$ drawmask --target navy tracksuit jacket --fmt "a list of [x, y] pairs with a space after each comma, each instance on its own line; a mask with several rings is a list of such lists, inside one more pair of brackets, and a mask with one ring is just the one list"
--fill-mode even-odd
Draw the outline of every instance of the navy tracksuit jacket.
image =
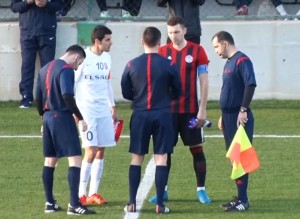
[[46, 7], [39, 7], [34, 3], [29, 5], [26, 0], [11, 0], [11, 10], [15, 13], [19, 13], [20, 40], [22, 61], [21, 72], [21, 80], [19, 86], [20, 93], [23, 98], [28, 98], [31, 102], [33, 99], [33, 91], [35, 68], [36, 54], [39, 53], [41, 67], [48, 63], [49, 61], [53, 60], [55, 56], [56, 38], [56, 29], [57, 25], [56, 16], [56, 12], [60, 10], [64, 5], [62, 0], [47, 0]]

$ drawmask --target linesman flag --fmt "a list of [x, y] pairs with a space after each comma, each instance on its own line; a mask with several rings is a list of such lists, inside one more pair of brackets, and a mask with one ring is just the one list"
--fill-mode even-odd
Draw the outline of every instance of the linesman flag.
[[250, 173], [254, 171], [259, 168], [260, 165], [259, 162], [257, 154], [254, 148], [250, 142], [248, 137], [242, 125], [240, 125], [228, 150], [226, 154], [226, 157], [230, 159], [232, 164], [232, 168], [231, 179], [236, 179], [242, 176], [247, 173]]

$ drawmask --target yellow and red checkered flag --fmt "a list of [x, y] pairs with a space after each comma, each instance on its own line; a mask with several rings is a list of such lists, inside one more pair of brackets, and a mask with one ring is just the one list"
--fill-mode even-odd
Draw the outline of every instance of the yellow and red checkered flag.
[[232, 168], [231, 179], [236, 179], [242, 176], [247, 173], [250, 173], [254, 171], [259, 168], [260, 165], [259, 162], [257, 154], [254, 148], [250, 142], [248, 137], [242, 125], [240, 125], [228, 150], [226, 154], [226, 157], [230, 159], [232, 164]]

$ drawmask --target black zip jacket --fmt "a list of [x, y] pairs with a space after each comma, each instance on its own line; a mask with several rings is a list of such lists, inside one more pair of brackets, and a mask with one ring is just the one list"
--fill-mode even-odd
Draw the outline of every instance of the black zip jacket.
[[186, 37], [187, 39], [192, 38], [196, 36], [201, 36], [200, 14], [199, 10], [199, 6], [203, 5], [205, 2], [205, 0], [155, 0], [157, 6], [162, 7], [168, 7], [169, 13], [169, 17], [178, 16], [183, 18], [187, 29]]
[[10, 6], [13, 13], [19, 13], [19, 24], [21, 35], [32, 35], [30, 36], [39, 35], [37, 36], [44, 35], [55, 35], [56, 33], [57, 22], [56, 17], [56, 12], [60, 10], [60, 9], [64, 7], [62, 0], [47, 0], [47, 5], [43, 8], [38, 7], [34, 4], [28, 4], [26, 0], [11, 0], [11, 4]]

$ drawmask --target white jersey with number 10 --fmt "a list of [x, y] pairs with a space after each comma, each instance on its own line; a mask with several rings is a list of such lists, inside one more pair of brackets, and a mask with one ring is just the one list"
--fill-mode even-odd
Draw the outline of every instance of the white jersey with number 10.
[[110, 79], [111, 59], [110, 55], [106, 52], [104, 52], [100, 55], [95, 54], [91, 52], [90, 48], [85, 49], [86, 54], [86, 58], [82, 64], [79, 67], [75, 74], [75, 96], [77, 105], [84, 118], [88, 117], [99, 118], [111, 116], [110, 107], [115, 105], [109, 99], [110, 94], [113, 98]]

